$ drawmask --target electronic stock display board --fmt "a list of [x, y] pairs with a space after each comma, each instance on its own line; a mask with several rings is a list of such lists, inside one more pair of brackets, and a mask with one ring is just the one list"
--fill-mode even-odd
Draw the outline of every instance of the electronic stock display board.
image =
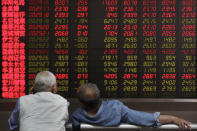
[[53, 72], [57, 79], [59, 94], [67, 98], [75, 97], [76, 88], [83, 83], [92, 82], [97, 84], [101, 91], [102, 97], [111, 98], [111, 97], [120, 98], [143, 98], [147, 97], [154, 98], [197, 98], [196, 71], [196, 0], [1, 0], [1, 24], [0, 69], [0, 92], [1, 98], [17, 98], [29, 93], [29, 90], [33, 85], [36, 74], [40, 71], [48, 70]]

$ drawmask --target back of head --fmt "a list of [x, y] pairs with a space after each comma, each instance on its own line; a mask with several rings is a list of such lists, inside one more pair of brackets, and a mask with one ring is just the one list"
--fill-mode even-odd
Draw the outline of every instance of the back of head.
[[85, 107], [86, 108], [91, 109], [97, 107], [99, 103], [100, 99], [100, 92], [96, 84], [90, 83], [86, 84], [84, 84], [80, 86], [77, 90], [77, 96], [79, 100]]
[[48, 71], [44, 71], [40, 72], [36, 75], [34, 87], [34, 91], [37, 92], [46, 92], [51, 91], [53, 86], [56, 86], [56, 78], [53, 73], [52, 73]]

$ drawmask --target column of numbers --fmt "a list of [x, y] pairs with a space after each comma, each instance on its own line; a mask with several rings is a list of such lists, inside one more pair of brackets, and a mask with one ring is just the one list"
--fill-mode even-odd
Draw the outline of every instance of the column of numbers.
[[143, 10], [142, 16], [143, 20], [142, 21], [143, 26], [142, 27], [143, 32], [142, 33], [143, 38], [142, 51], [143, 63], [142, 67], [143, 71], [142, 77], [143, 85], [143, 91], [144, 96], [155, 96], [156, 94], [157, 87], [156, 86], [156, 65], [157, 65], [156, 61], [157, 57], [156, 52], [157, 54], [156, 47], [157, 47], [156, 44], [157, 43], [156, 36], [156, 27], [157, 22], [156, 17], [157, 16], [156, 11], [157, 7], [156, 6], [156, 0], [148, 0], [150, 1], [145, 0], [143, 1], [143, 5], [142, 12]]
[[118, 73], [118, 48], [117, 50], [118, 44], [118, 0], [114, 1], [107, 0], [103, 1], [105, 15], [104, 18], [104, 45], [105, 45], [104, 49], [104, 53], [102, 59], [104, 63], [104, 90], [106, 93], [113, 92], [117, 91], [118, 87], [118, 79], [117, 81], [118, 76], [117, 71]]
[[175, 96], [176, 86], [176, 77], [177, 73], [176, 68], [176, 44], [177, 40], [176, 35], [176, 5], [176, 0], [162, 0], [161, 4], [161, 8], [162, 14], [161, 12], [162, 21], [161, 34], [160, 34], [162, 39], [161, 42], [160, 48], [161, 48], [160, 54], [162, 55], [160, 56], [161, 62], [160, 60], [161, 71], [162, 73], [160, 74], [161, 82], [161, 91], [163, 92], [160, 94], [164, 97], [166, 97]]
[[55, 0], [54, 2], [55, 6], [54, 11], [54, 38], [55, 36], [54, 52], [55, 56], [54, 61], [54, 72], [56, 76], [58, 87], [58, 91], [62, 92], [66, 92], [68, 91], [68, 87], [69, 81], [68, 81], [69, 63], [69, 41], [68, 43], [69, 37], [68, 27], [69, 19], [69, 15], [68, 10], [69, 12], [69, 5], [68, 7], [69, 1], [67, 0]]
[[181, 22], [182, 26], [180, 26], [181, 28], [181, 33], [179, 37], [181, 38], [181, 48], [179, 52], [181, 55], [181, 79], [181, 92], [180, 96], [183, 97], [195, 97], [197, 96], [196, 91], [197, 90], [196, 87], [196, 19], [195, 21], [196, 15], [196, 0], [182, 0], [181, 18]]
[[38, 72], [46, 70], [47, 72], [49, 69], [49, 23], [49, 0], [44, 0], [36, 1], [38, 0], [33, 0], [28, 2], [29, 7], [28, 5], [28, 53], [27, 51], [28, 59], [27, 63], [28, 67], [28, 71], [27, 69], [28, 75], [28, 87], [30, 87], [31, 88], [33, 86], [35, 77]]
[[128, 1], [130, 0], [124, 0], [123, 3], [123, 39], [124, 37], [123, 50], [124, 57], [123, 68], [123, 90], [124, 94], [130, 96], [137, 96], [137, 76], [138, 78], [137, 71], [137, 64], [138, 66], [137, 59], [138, 61], [137, 50], [138, 46], [137, 41], [137, 7], [138, 1], [136, 0]]
[[88, 0], [78, 0], [77, 3], [77, 31], [76, 33], [77, 39], [76, 38], [77, 41], [75, 46], [76, 50], [75, 62], [76, 70], [75, 68], [76, 75], [77, 85], [80, 85], [89, 82], [87, 81], [88, 79]]

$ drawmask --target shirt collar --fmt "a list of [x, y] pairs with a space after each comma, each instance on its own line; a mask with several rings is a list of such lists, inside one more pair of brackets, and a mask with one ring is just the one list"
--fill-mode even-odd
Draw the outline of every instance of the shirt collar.
[[98, 116], [100, 116], [98, 115], [102, 112], [103, 108], [103, 101], [102, 101], [98, 111], [97, 112], [94, 116], [89, 116], [87, 112], [83, 109], [83, 113], [88, 117], [90, 118], [94, 118]]

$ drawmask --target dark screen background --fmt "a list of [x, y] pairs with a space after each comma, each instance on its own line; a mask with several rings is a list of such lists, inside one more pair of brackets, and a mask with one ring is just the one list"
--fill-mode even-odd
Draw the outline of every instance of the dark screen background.
[[[33, 85], [36, 74], [40, 71], [48, 70], [53, 72], [56, 75], [59, 92], [63, 97], [75, 97], [76, 88], [83, 83], [91, 82], [96, 83], [101, 91], [102, 97], [130, 98], [135, 97], [142, 98], [146, 97], [157, 98], [197, 98], [196, 79], [196, 0], [38, 0], [19, 0], [19, 3], [11, 1], [1, 3], [2, 9], [2, 23], [1, 62], [1, 92], [3, 98], [16, 98], [29, 93], [29, 90]], [[23, 11], [25, 15], [19, 14]]]

